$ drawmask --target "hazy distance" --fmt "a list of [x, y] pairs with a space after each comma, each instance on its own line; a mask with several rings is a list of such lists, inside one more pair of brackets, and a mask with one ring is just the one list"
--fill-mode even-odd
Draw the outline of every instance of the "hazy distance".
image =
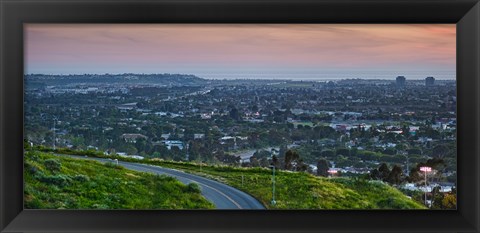
[[25, 24], [25, 73], [58, 74], [73, 74], [170, 73], [191, 74], [210, 79], [234, 79], [239, 78], [311, 80], [357, 78], [368, 79], [393, 79], [400, 74], [410, 79], [422, 79], [428, 76], [433, 76], [437, 79], [455, 79], [456, 28], [454, 24], [358, 24], [352, 25], [342, 24], [146, 24]]

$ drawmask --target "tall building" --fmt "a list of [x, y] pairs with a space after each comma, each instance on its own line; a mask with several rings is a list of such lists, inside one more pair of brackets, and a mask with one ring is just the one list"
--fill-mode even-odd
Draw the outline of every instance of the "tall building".
[[396, 81], [396, 87], [399, 88], [403, 88], [405, 87], [406, 79], [404, 76], [397, 76]]
[[433, 86], [435, 81], [435, 78], [433, 77], [427, 77], [425, 80], [425, 86]]

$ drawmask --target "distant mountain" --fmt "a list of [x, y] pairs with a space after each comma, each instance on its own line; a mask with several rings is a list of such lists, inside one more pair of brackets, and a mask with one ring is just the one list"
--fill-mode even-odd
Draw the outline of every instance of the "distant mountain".
[[165, 73], [163, 74], [104, 74], [100, 75], [96, 74], [72, 75], [57, 75], [31, 74], [25, 75], [25, 80], [26, 86], [35, 86], [42, 85], [53, 86], [79, 84], [149, 84], [154, 85], [177, 86], [196, 86], [205, 84], [208, 81], [193, 75], [181, 74], [171, 74]]

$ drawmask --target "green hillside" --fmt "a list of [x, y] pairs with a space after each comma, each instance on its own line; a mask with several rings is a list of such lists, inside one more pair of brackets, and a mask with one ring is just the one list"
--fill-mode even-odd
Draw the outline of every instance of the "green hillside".
[[[155, 159], [138, 160], [112, 156], [107, 156], [91, 151], [58, 151], [56, 153], [79, 154], [86, 154], [90, 156], [115, 158], [125, 161], [143, 163], [181, 170], [187, 172], [196, 174], [223, 182], [246, 192], [252, 195], [270, 209], [426, 209], [422, 204], [410, 199], [394, 187], [382, 182], [350, 178], [324, 178], [301, 172], [276, 171], [276, 199], [277, 203], [274, 207], [270, 203], [272, 196], [272, 170], [264, 168], [246, 168], [223, 166], [202, 165], [193, 163], [166, 161]], [[96, 162], [82, 161], [55, 156], [54, 158], [67, 161], [62, 168], [62, 172], [71, 171], [67, 173], [71, 178], [80, 171], [76, 169], [68, 170], [69, 164], [92, 164], [104, 170], [95, 169], [95, 175], [89, 180], [96, 179], [95, 183], [103, 183], [107, 185], [111, 183], [112, 175], [105, 175], [113, 170], [122, 172], [124, 179], [132, 178], [131, 174], [146, 174], [118, 168], [114, 169]], [[27, 152], [26, 168], [33, 164], [42, 168], [42, 172], [50, 173], [46, 171], [44, 165], [32, 160], [32, 154], [46, 158], [47, 154], [36, 152]], [[27, 188], [29, 182], [34, 182], [37, 192], [43, 183], [38, 179], [39, 175], [33, 175], [26, 169], [26, 176]], [[145, 191], [137, 194], [140, 203], [149, 202], [152, 197], [151, 193]], [[204, 208], [203, 203], [191, 203], [187, 201], [188, 205], [177, 205], [181, 208]], [[103, 202], [90, 201], [89, 197], [81, 196], [82, 201], [90, 203], [90, 207], [81, 208], [92, 208], [92, 204]], [[94, 173], [88, 170], [91, 166], [82, 166], [86, 175]], [[117, 208], [139, 208], [134, 205], [130, 204], [125, 207], [114, 207]], [[155, 208], [177, 208], [174, 203], [167, 207], [152, 207]], [[26, 187], [27, 200], [33, 196]], [[170, 178], [171, 182], [175, 181], [178, 187], [185, 187], [177, 181]], [[172, 198], [165, 202], [173, 203], [176, 198]], [[123, 192], [134, 191], [123, 187]], [[39, 198], [35, 198], [45, 201], [46, 197]], [[76, 186], [69, 188], [73, 191]], [[33, 208], [47, 208], [34, 206]], [[79, 208], [67, 206], [66, 208]], [[199, 193], [194, 197], [199, 198]], [[58, 205], [50, 208], [58, 208]], [[141, 195], [148, 195], [142, 198]], [[162, 179], [167, 180], [164, 176]]]
[[310, 174], [301, 172], [296, 172], [276, 171], [276, 199], [277, 203], [274, 207], [270, 203], [272, 196], [272, 172], [270, 169], [258, 168], [238, 168], [223, 166], [200, 166], [195, 164], [189, 163], [158, 161], [149, 161], [151, 163], [166, 167], [174, 168], [205, 176], [221, 181], [246, 192], [260, 200], [267, 208], [274, 209], [426, 209], [423, 205], [410, 199], [395, 188], [382, 182], [348, 178], [326, 178], [314, 176]]
[[25, 166], [24, 175], [25, 187], [24, 196], [26, 209], [210, 209], [215, 207], [201, 195], [199, 187], [195, 184], [185, 185], [173, 178], [128, 170], [110, 163], [104, 164], [94, 161], [75, 159], [34, 151], [27, 151], [25, 155]]

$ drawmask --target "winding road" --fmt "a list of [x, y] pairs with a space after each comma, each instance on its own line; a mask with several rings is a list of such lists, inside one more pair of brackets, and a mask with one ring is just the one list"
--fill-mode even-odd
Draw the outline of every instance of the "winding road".
[[[118, 161], [118, 164], [128, 169], [137, 171], [146, 172], [157, 174], [162, 174], [174, 177], [183, 183], [188, 184], [193, 182], [198, 184], [200, 186], [202, 195], [216, 206], [217, 209], [265, 209], [265, 207], [257, 200], [248, 194], [225, 184], [209, 179], [177, 170], [160, 167], [151, 165]], [[67, 156], [75, 158], [95, 160], [101, 162], [112, 162], [112, 160], [92, 157], [87, 157], [68, 155], [60, 155], [63, 156]]]

